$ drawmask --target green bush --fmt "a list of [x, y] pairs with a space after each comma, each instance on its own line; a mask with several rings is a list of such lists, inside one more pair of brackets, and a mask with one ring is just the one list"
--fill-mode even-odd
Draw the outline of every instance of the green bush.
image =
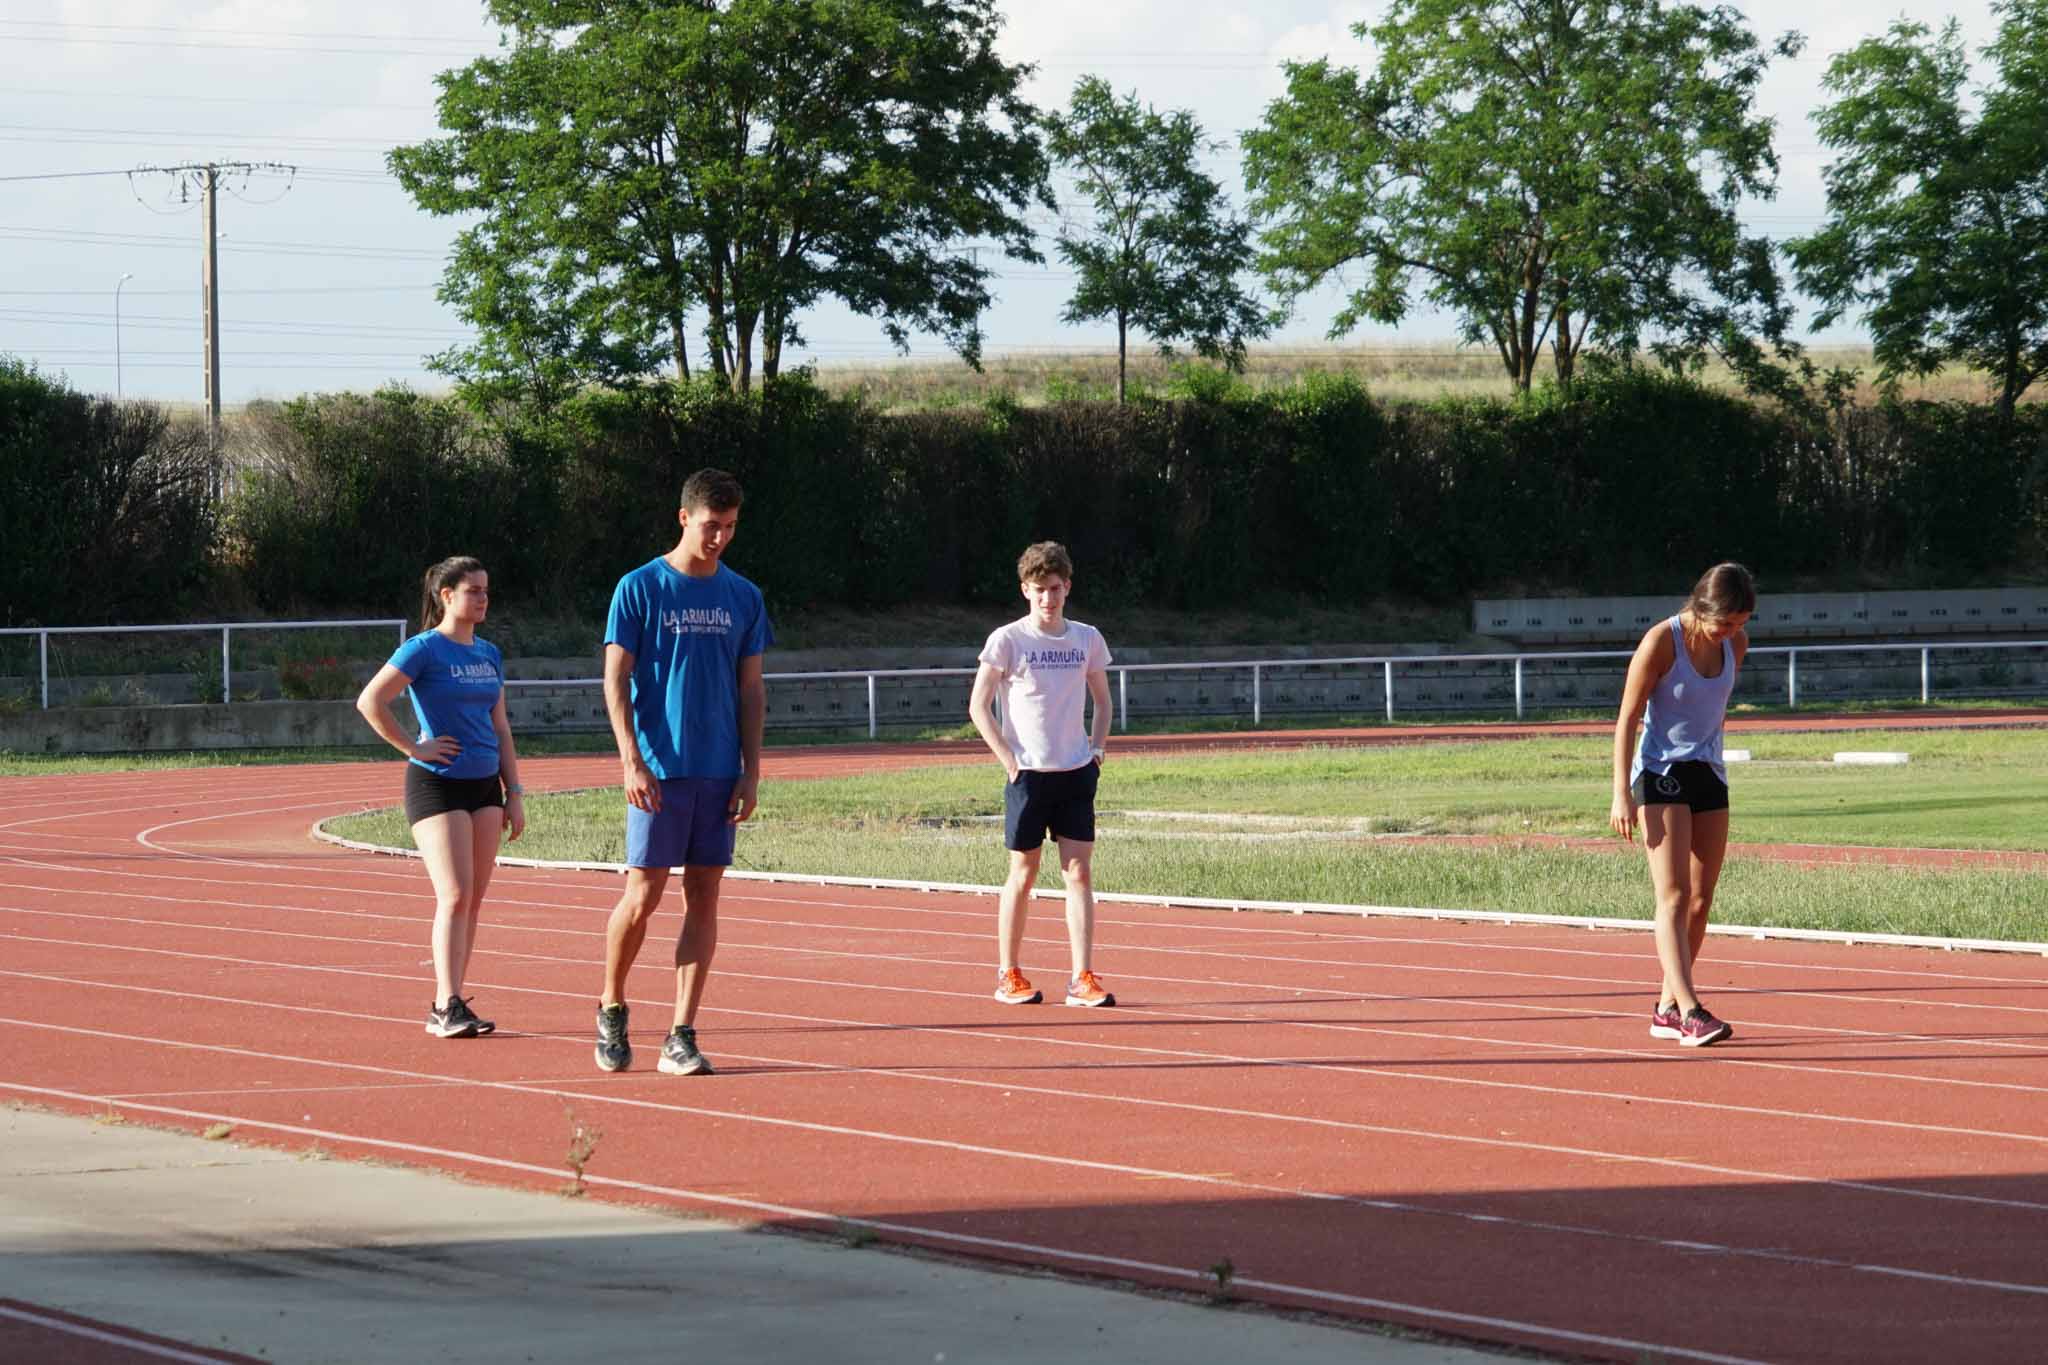
[[175, 422], [161, 405], [82, 394], [9, 357], [0, 356], [0, 560], [0, 626], [83, 624], [175, 619], [208, 588], [215, 527], [212, 496], [218, 473], [202, 428]]
[[551, 406], [483, 406], [392, 389], [254, 406], [245, 423], [256, 448], [216, 525], [205, 492], [212, 466], [159, 409], [83, 398], [17, 365], [0, 369], [0, 522], [8, 538], [0, 569], [8, 620], [166, 619], [207, 580], [209, 546], [248, 600], [273, 611], [411, 615], [424, 567], [452, 553], [476, 554], [493, 573], [493, 623], [514, 632], [523, 611], [597, 620], [619, 576], [675, 544], [677, 492], [690, 471], [712, 464], [735, 472], [749, 496], [729, 562], [761, 585], [777, 614], [817, 604], [891, 608], [910, 601], [1015, 608], [1014, 558], [1024, 544], [1052, 537], [1070, 545], [1091, 602], [1181, 608], [1306, 599], [1350, 604], [1388, 595], [1442, 604], [1487, 591], [1666, 591], [1715, 559], [1743, 558], [1773, 585], [1828, 576], [1955, 584], [2037, 571], [2048, 557], [2048, 418], [2034, 407], [2005, 422], [1986, 406], [1918, 404], [1825, 412], [1770, 408], [1656, 370], [1590, 364], [1568, 394], [1548, 386], [1520, 399], [1388, 406], [1350, 379], [1308, 376], [1291, 389], [1252, 392], [1217, 370], [1183, 367], [1164, 396], [1019, 407], [1014, 401], [896, 415], [824, 393], [801, 371], [744, 396], [706, 379], [587, 391]]

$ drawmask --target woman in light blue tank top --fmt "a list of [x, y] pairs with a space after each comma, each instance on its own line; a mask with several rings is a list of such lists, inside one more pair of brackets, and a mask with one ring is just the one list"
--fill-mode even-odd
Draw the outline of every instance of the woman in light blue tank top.
[[1728, 781], [1723, 754], [1723, 728], [1727, 705], [1749, 643], [1743, 628], [1755, 609], [1756, 591], [1748, 570], [1733, 562], [1717, 565], [1701, 577], [1680, 612], [1646, 631], [1629, 665], [1615, 731], [1610, 826], [1631, 841], [1639, 812], [1656, 902], [1654, 930], [1663, 983], [1650, 1023], [1650, 1035], [1697, 1047], [1730, 1037], [1732, 1029], [1705, 1009], [1696, 993], [1691, 971], [1701, 949], [1729, 835]]

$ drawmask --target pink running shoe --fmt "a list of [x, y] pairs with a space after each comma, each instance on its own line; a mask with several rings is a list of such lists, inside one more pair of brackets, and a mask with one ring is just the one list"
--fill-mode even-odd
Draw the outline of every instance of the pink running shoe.
[[1667, 1006], [1661, 1004], [1654, 1008], [1650, 1019], [1649, 1035], [1654, 1038], [1679, 1040], [1683, 1038], [1681, 1015], [1675, 1002]]
[[1732, 1028], [1712, 1015], [1704, 1006], [1699, 1006], [1686, 1013], [1681, 1023], [1680, 1044], [1686, 1047], [1701, 1047], [1716, 1043], [1732, 1035]]

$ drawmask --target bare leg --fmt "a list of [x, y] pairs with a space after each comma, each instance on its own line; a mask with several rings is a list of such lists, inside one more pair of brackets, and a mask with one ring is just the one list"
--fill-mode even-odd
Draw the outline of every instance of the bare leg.
[[607, 922], [605, 978], [600, 1003], [604, 1007], [624, 1002], [626, 977], [644, 941], [649, 921], [659, 903], [669, 876], [668, 868], [628, 868], [624, 893]]
[[463, 989], [480, 919], [481, 906], [493, 875], [504, 823], [503, 807], [486, 807], [472, 814], [471, 877], [468, 900], [463, 914], [457, 922], [455, 940], [451, 944], [451, 993], [459, 995]]
[[1690, 965], [1696, 965], [1705, 940], [1711, 908], [1726, 854], [1730, 828], [1730, 811], [1724, 810], [1693, 814], [1692, 828], [1690, 881], [1692, 893], [1688, 910], [1687, 929]]
[[451, 996], [458, 993], [468, 954], [466, 943], [473, 938], [473, 925], [467, 936], [461, 927], [472, 903], [474, 840], [472, 815], [466, 811], [450, 811], [429, 817], [412, 825], [413, 835], [427, 868], [435, 892], [436, 906], [430, 939], [435, 976], [435, 1009], [442, 1008]]
[[1057, 842], [1065, 888], [1066, 914], [1072, 964], [1072, 976], [1091, 969], [1092, 939], [1095, 909], [1091, 866], [1093, 842], [1058, 837]]
[[1042, 847], [1029, 850], [1011, 852], [1009, 873], [999, 895], [999, 970], [1007, 971], [1018, 966], [1025, 929], [1027, 906], [1039, 869]]
[[1659, 1003], [1675, 1002], [1682, 1015], [1699, 1006], [1691, 978], [1692, 953], [1688, 912], [1694, 894], [1691, 886], [1693, 821], [1691, 809], [1679, 804], [1648, 804], [1641, 808], [1644, 840], [1656, 901], [1654, 935], [1662, 976]]
[[692, 1027], [717, 945], [717, 917], [724, 866], [685, 866], [682, 881], [684, 917], [675, 952], [677, 991], [674, 1024]]

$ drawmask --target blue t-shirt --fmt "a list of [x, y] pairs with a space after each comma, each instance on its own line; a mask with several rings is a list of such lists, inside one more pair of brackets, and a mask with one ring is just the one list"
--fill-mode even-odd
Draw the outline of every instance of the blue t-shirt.
[[499, 746], [490, 715], [503, 690], [502, 653], [482, 638], [466, 646], [435, 630], [426, 630], [403, 642], [388, 662], [412, 680], [408, 690], [421, 725], [419, 743], [447, 734], [462, 746], [452, 763], [441, 765], [412, 761], [445, 778], [474, 779], [496, 776], [500, 769]]
[[658, 557], [624, 576], [613, 593], [604, 642], [618, 645], [634, 657], [631, 694], [635, 736], [641, 753], [656, 778], [737, 778], [741, 772], [737, 678], [740, 661], [761, 654], [774, 640], [760, 589], [721, 563], [714, 574], [700, 579], [681, 573]]

